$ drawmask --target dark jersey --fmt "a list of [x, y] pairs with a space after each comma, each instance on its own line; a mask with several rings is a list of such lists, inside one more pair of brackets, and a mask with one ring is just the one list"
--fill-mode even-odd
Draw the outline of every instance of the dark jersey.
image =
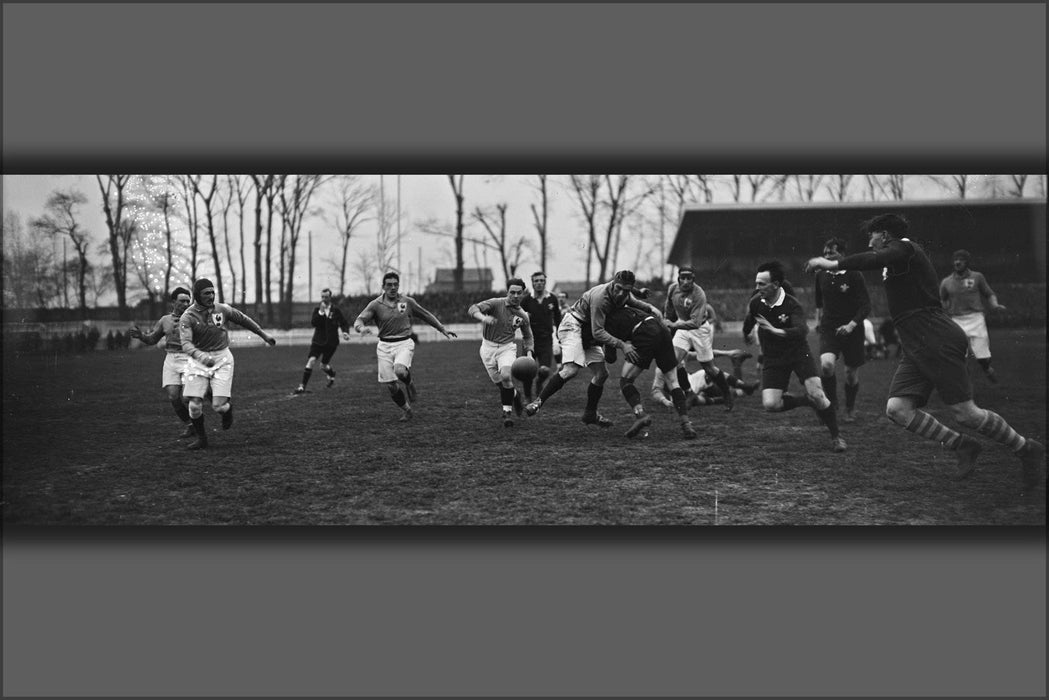
[[792, 296], [781, 289], [775, 301], [770, 305], [760, 295], [755, 295], [749, 302], [747, 315], [743, 325], [743, 334], [748, 336], [756, 324], [756, 317], [763, 317], [775, 327], [786, 331], [786, 336], [779, 336], [763, 328], [759, 328], [758, 335], [765, 365], [780, 365], [791, 364], [811, 353], [807, 340], [808, 327], [805, 313], [800, 303]]
[[850, 255], [839, 261], [839, 270], [870, 270], [883, 267], [883, 278], [890, 315], [896, 324], [911, 315], [927, 309], [942, 309], [939, 294], [940, 280], [924, 250], [917, 244], [905, 238], [888, 240], [884, 249]]
[[552, 294], [548, 292], [541, 298], [534, 297], [531, 293], [526, 294], [521, 302], [521, 308], [528, 314], [533, 335], [536, 339], [552, 338], [554, 330], [563, 317], [557, 298]]
[[[632, 307], [616, 307], [608, 312], [605, 317], [605, 329], [610, 335], [623, 341], [630, 341], [634, 330], [640, 323], [649, 317], [653, 317], [651, 313]], [[593, 339], [584, 329], [584, 345], [593, 345]]]
[[823, 311], [820, 318], [820, 327], [828, 329], [833, 329], [853, 321], [858, 326], [862, 326], [864, 319], [869, 315], [871, 308], [870, 296], [862, 273], [854, 270], [839, 272], [821, 270], [816, 274], [815, 295], [815, 306]]
[[312, 339], [312, 344], [322, 346], [338, 345], [340, 328], [343, 332], [349, 333], [349, 324], [342, 312], [337, 306], [328, 306], [328, 315], [322, 314], [319, 306], [314, 308], [311, 319], [311, 325], [315, 328]]

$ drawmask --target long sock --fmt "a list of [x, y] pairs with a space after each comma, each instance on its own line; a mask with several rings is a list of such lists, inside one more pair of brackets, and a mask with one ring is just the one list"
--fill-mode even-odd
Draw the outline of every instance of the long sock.
[[406, 398], [403, 390], [398, 387], [396, 391], [391, 394], [392, 399], [395, 404], [402, 408], [406, 405]]
[[788, 411], [799, 407], [812, 406], [811, 402], [807, 395], [795, 395], [787, 393], [782, 394], [782, 411]]
[[174, 411], [181, 421], [185, 423], [190, 421], [190, 418], [188, 408], [179, 397], [171, 400], [171, 404], [174, 410]]
[[206, 429], [204, 423], [204, 416], [202, 415], [196, 418], [192, 418], [191, 421], [196, 432], [199, 438], [206, 441]]
[[687, 416], [688, 411], [686, 394], [682, 388], [679, 387], [671, 390], [671, 397], [676, 411], [679, 415], [684, 417]]
[[821, 421], [825, 424], [829, 431], [832, 438], [837, 438], [839, 435], [839, 429], [837, 419], [837, 414], [834, 406], [831, 405], [824, 409], [816, 409], [816, 412]]
[[641, 396], [639, 391], [635, 385], [631, 383], [625, 383], [621, 385], [621, 390], [624, 398], [631, 407], [632, 409], [636, 409], [641, 403]]
[[845, 386], [846, 409], [850, 411], [854, 410], [859, 388], [859, 382], [851, 384], [846, 381]]
[[1026, 442], [1025, 438], [1020, 435], [999, 415], [989, 410], [985, 410], [985, 417], [975, 431], [1008, 447], [1014, 451], [1020, 450]]
[[687, 392], [689, 391], [691, 386], [688, 374], [683, 366], [679, 365], [676, 370], [679, 386]]
[[604, 389], [603, 385], [596, 385], [589, 382], [587, 392], [587, 398], [586, 411], [589, 413], [596, 412], [601, 397]]
[[836, 375], [832, 374], [827, 376], [821, 376], [821, 380], [824, 393], [831, 402], [832, 407], [837, 408], [838, 404], [837, 387]]
[[308, 384], [310, 377], [312, 373], [312, 369], [308, 367], [304, 369], [303, 376], [301, 384], [304, 388]]
[[918, 409], [910, 422], [904, 428], [922, 437], [942, 443], [947, 449], [956, 450], [962, 442], [962, 435], [942, 424], [931, 415]]
[[728, 396], [731, 390], [726, 378], [726, 374], [722, 371], [718, 370], [716, 374], [713, 377], [714, 384], [721, 391], [723, 396]]
[[500, 384], [498, 387], [501, 401], [503, 409], [508, 411], [512, 410], [514, 399], [515, 390], [513, 387], [509, 388], [505, 387]]
[[565, 385], [565, 379], [558, 373], [554, 373], [547, 381], [544, 385], [539, 397], [539, 399], [545, 403], [548, 399]]

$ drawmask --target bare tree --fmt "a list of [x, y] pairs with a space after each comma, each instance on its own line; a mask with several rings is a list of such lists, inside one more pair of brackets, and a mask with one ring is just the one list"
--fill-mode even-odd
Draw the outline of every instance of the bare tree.
[[128, 225], [124, 218], [128, 203], [126, 191], [132, 175], [97, 175], [96, 179], [101, 193], [103, 210], [108, 231], [108, 248], [111, 258], [113, 283], [117, 296], [118, 312], [122, 320], [130, 320], [130, 310], [127, 305], [127, 268], [130, 242], [136, 229], [133, 225]]
[[295, 269], [297, 258], [297, 247], [301, 234], [302, 224], [307, 217], [317, 213], [317, 209], [311, 206], [311, 200], [319, 188], [326, 182], [330, 180], [330, 176], [316, 175], [292, 175], [280, 190], [280, 209], [282, 220], [282, 231], [287, 231], [287, 238], [282, 247], [282, 275], [284, 268], [283, 260], [287, 260], [287, 274], [284, 286], [281, 292], [282, 323], [285, 328], [291, 327]]
[[[87, 297], [88, 277], [91, 266], [88, 256], [90, 241], [89, 232], [82, 228], [78, 220], [80, 207], [88, 202], [86, 196], [76, 189], [63, 190], [54, 190], [45, 203], [45, 215], [30, 221], [30, 228], [35, 234], [58, 238], [69, 238], [77, 254], [77, 263], [75, 269], [80, 310], [83, 318], [87, 317]], [[68, 264], [63, 260], [63, 266]]]
[[896, 175], [869, 175], [865, 176], [870, 197], [872, 201], [876, 201], [880, 197], [898, 201], [905, 199], [905, 188], [908, 176], [906, 175], [898, 174]]
[[524, 251], [528, 246], [525, 236], [519, 236], [513, 240], [508, 239], [506, 214], [508, 209], [508, 203], [500, 203], [492, 207], [486, 208], [476, 207], [473, 213], [473, 220], [481, 224], [485, 229], [489, 237], [483, 245], [499, 253], [504, 280], [515, 277]]
[[539, 240], [539, 267], [541, 271], [546, 269], [548, 237], [549, 197], [547, 175], [536, 175], [537, 181], [535, 188], [539, 196], [539, 207], [534, 203], [530, 204], [533, 221]]
[[1022, 198], [1024, 195], [1025, 188], [1029, 178], [1029, 175], [1009, 175], [1008, 178], [1009, 189], [1007, 191], [1007, 195], [1013, 197]]
[[[262, 313], [264, 281], [263, 272], [262, 238], [264, 229], [263, 225], [262, 208], [265, 201], [268, 206], [267, 225], [272, 227], [272, 212], [273, 190], [275, 175], [250, 175], [255, 189], [255, 233], [253, 245], [254, 249], [255, 293], [255, 317], [258, 318]], [[269, 263], [269, 255], [267, 250], [266, 260], [267, 268]], [[268, 287], [268, 271], [266, 281]], [[268, 312], [267, 319], [271, 318]], [[271, 308], [266, 310], [271, 313]]]
[[849, 200], [849, 195], [850, 185], [853, 179], [854, 175], [839, 175], [828, 175], [825, 188], [834, 201], [843, 202]]
[[35, 305], [45, 309], [60, 297], [53, 253], [39, 236], [28, 236], [20, 216], [13, 211], [5, 210], [3, 218], [3, 303], [6, 308], [27, 308]]
[[456, 262], [453, 274], [453, 289], [457, 292], [462, 292], [464, 287], [463, 280], [464, 273], [463, 252], [463, 241], [465, 220], [464, 215], [464, 204], [465, 200], [464, 193], [464, 175], [448, 175], [456, 204], [455, 233], [455, 246]]
[[[246, 206], [249, 190], [246, 177], [242, 175], [235, 175], [229, 174], [227, 178], [227, 185], [230, 201], [236, 201], [238, 206], [239, 253], [240, 269], [240, 306], [246, 306], [246, 267], [245, 250], [246, 246], [245, 227], [245, 220]], [[236, 299], [236, 281], [234, 280], [234, 291], [233, 298]], [[232, 256], [229, 261], [232, 268], [233, 264]]]
[[927, 178], [942, 188], [950, 195], [964, 200], [970, 192], [975, 183], [974, 176], [964, 174], [959, 175], [931, 175]]
[[200, 251], [200, 228], [199, 213], [196, 192], [202, 176], [196, 175], [175, 175], [172, 183], [178, 188], [183, 207], [182, 213], [186, 223], [186, 231], [188, 236], [189, 248], [188, 260], [190, 281], [194, 282], [198, 278]]
[[802, 174], [795, 174], [789, 176], [795, 184], [797, 195], [800, 201], [809, 202], [813, 201], [823, 179], [824, 175]]
[[325, 219], [339, 234], [340, 246], [339, 256], [327, 259], [339, 278], [339, 295], [344, 296], [346, 291], [349, 246], [353, 234], [361, 224], [371, 220], [369, 216], [375, 205], [376, 195], [374, 187], [367, 185], [356, 175], [345, 175], [337, 178], [333, 197], [330, 203], [335, 212], [329, 218], [326, 214]]
[[218, 189], [219, 175], [211, 175], [206, 179], [202, 176], [192, 176], [191, 182], [194, 196], [199, 198], [203, 205], [206, 228], [211, 248], [218, 302], [225, 302], [222, 268], [219, 256], [219, 248], [216, 235], [214, 216], [217, 203], [216, 196]]

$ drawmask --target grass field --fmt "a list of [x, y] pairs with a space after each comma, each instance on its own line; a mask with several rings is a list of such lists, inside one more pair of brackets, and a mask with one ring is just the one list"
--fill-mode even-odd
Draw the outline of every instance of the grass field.
[[[334, 358], [338, 382], [329, 390], [319, 369], [305, 395], [293, 396], [305, 358], [305, 346], [236, 347], [235, 425], [221, 432], [217, 415], [206, 408], [211, 448], [191, 453], [159, 383], [163, 355], [155, 349], [70, 356], [3, 356], [3, 516], [5, 525], [369, 525], [1045, 525], [1045, 486], [1022, 493], [1019, 463], [1006, 449], [985, 440], [978, 470], [965, 482], [952, 481], [953, 455], [892, 425], [883, 415], [886, 388], [895, 362], [875, 359], [863, 368], [858, 422], [841, 428], [850, 450], [832, 454], [828, 435], [809, 408], [776, 415], [763, 413], [758, 396], [738, 398], [733, 413], [714, 405], [691, 410], [699, 439], [682, 440], [673, 413], [651, 408], [656, 418], [648, 440], [627, 440], [622, 434], [631, 421], [613, 369], [601, 410], [617, 423], [608, 430], [581, 424], [587, 373], [572, 381], [533, 418], [519, 418], [511, 430], [501, 426], [498, 394], [481, 367], [475, 340], [424, 343], [417, 348], [414, 372], [420, 391], [413, 422], [397, 423], [399, 412], [375, 377], [374, 346], [344, 343]], [[1046, 420], [1045, 329], [995, 331], [991, 339], [1001, 383], [991, 386], [973, 366], [977, 402], [1002, 414], [1018, 431], [1044, 441]], [[945, 407], [934, 397], [930, 411], [946, 419]], [[646, 399], [651, 369], [639, 381]], [[743, 347], [723, 336], [718, 348]], [[755, 374], [753, 360], [745, 365], [749, 379]]]

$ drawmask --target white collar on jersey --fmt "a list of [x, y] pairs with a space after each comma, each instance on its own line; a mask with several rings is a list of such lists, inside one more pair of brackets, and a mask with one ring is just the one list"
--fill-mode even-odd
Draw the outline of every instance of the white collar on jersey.
[[763, 299], [763, 301], [768, 308], [773, 308], [782, 304], [785, 299], [786, 293], [782, 286], [779, 290], [777, 295], [773, 302], [771, 303]]

